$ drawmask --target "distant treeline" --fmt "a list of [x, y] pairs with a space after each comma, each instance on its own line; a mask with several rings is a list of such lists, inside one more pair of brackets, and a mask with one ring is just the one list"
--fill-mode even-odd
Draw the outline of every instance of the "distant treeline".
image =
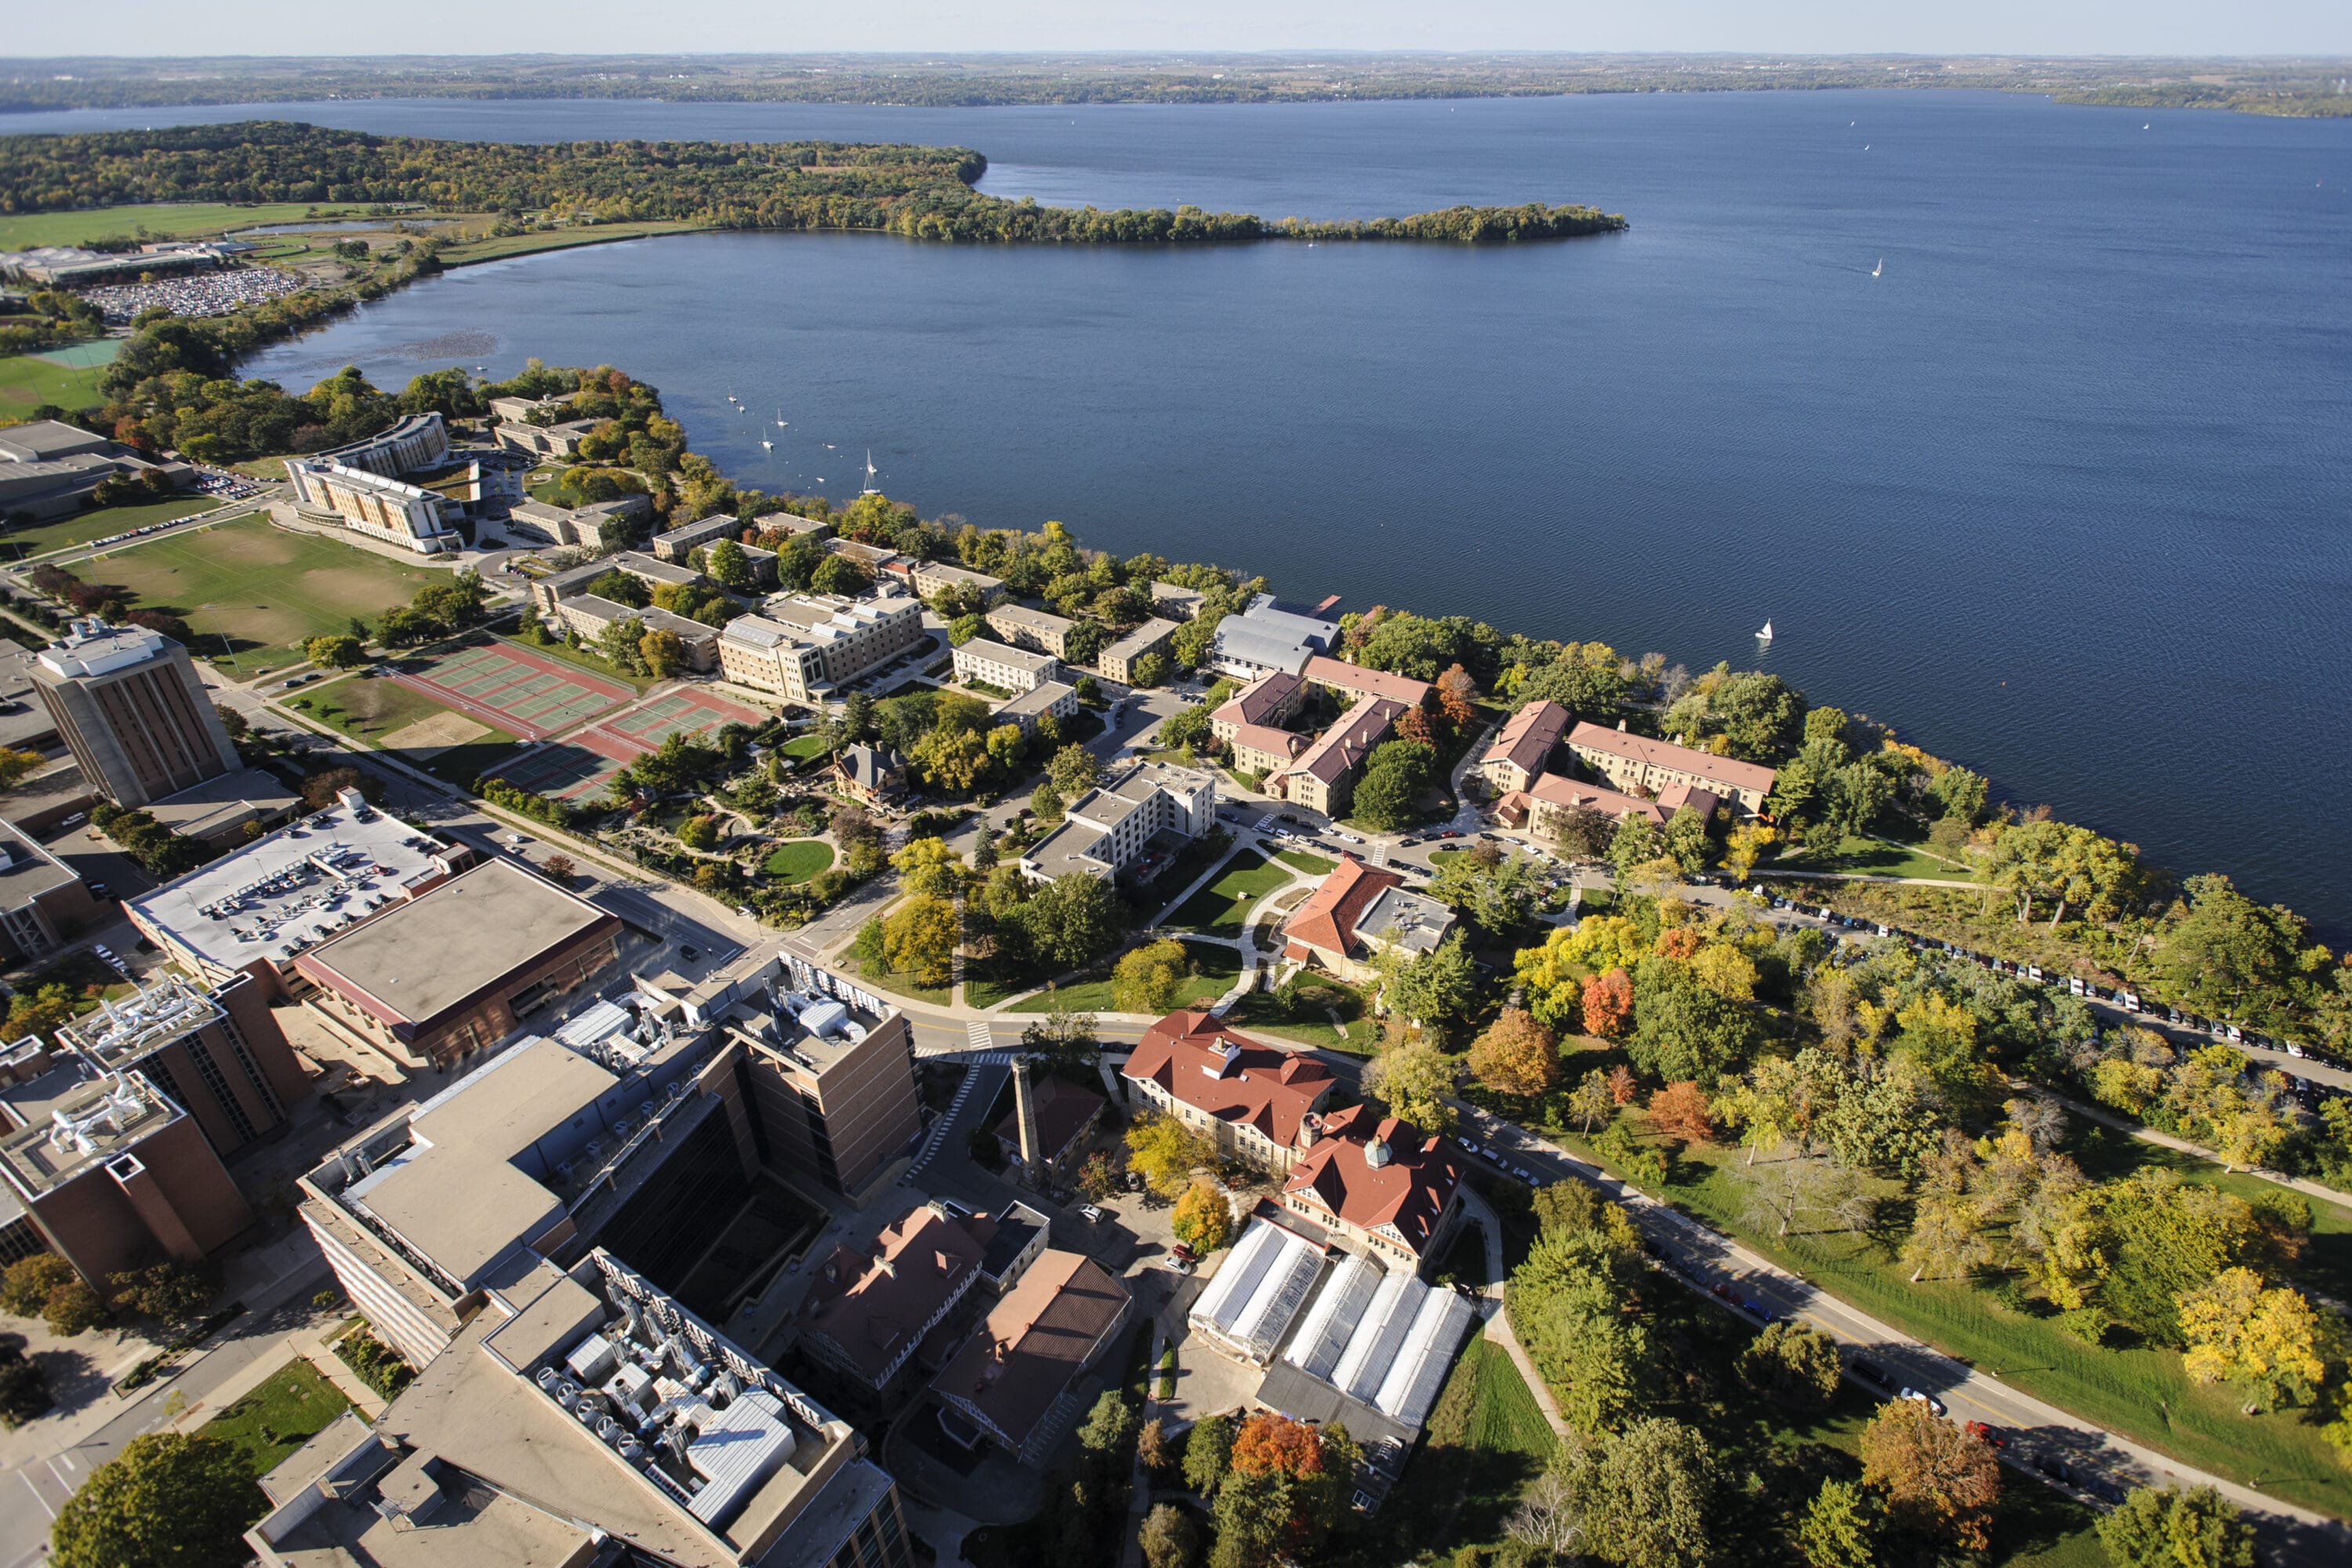
[[288, 122], [260, 121], [159, 130], [0, 138], [0, 215], [156, 203], [420, 204], [438, 211], [551, 214], [576, 223], [674, 220], [720, 227], [882, 231], [923, 239], [1022, 243], [1185, 243], [1276, 238], [1438, 240], [1477, 243], [1577, 237], [1623, 228], [1625, 219], [1584, 206], [1461, 207], [1405, 217], [1328, 223], [1202, 212], [1196, 208], [1106, 211], [1062, 208], [984, 195], [971, 188], [987, 166], [982, 154], [964, 149], [888, 144], [596, 142], [531, 145], [392, 137]]

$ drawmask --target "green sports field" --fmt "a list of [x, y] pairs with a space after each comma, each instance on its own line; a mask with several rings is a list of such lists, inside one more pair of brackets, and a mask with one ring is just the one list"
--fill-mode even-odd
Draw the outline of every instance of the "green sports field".
[[99, 509], [48, 521], [7, 527], [0, 532], [0, 560], [16, 561], [103, 538], [160, 521], [188, 516], [223, 504], [211, 497], [191, 496], [153, 502]]
[[96, 345], [84, 343], [59, 350], [0, 357], [0, 425], [28, 419], [35, 408], [47, 403], [69, 409], [88, 407], [102, 401], [96, 387], [105, 362], [90, 363], [91, 356], [83, 352]]
[[370, 617], [409, 600], [420, 587], [446, 579], [446, 574], [409, 566], [332, 538], [287, 532], [257, 516], [163, 536], [98, 557], [75, 568], [85, 580], [120, 584], [133, 593], [137, 607], [166, 609], [185, 618], [196, 637], [194, 651], [244, 679], [299, 658], [299, 644], [310, 637], [344, 630], [352, 616]]
[[305, 202], [235, 205], [221, 204], [161, 204], [14, 215], [0, 218], [0, 249], [76, 245], [114, 237], [132, 237], [143, 227], [151, 237], [183, 237], [214, 235], [254, 226], [300, 221], [313, 212], [335, 211]]

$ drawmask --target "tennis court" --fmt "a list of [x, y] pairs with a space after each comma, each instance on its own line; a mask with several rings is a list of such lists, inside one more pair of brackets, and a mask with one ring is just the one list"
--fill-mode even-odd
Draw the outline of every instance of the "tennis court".
[[581, 731], [529, 752], [501, 770], [499, 776], [511, 784], [539, 795], [569, 799], [587, 799], [602, 794], [614, 774], [635, 757], [656, 749], [671, 734], [704, 735], [730, 722], [759, 723], [762, 717], [748, 708], [697, 691], [677, 690], [648, 700]]
[[420, 660], [403, 661], [397, 679], [449, 707], [475, 715], [527, 739], [540, 740], [583, 722], [629, 699], [629, 691], [562, 664], [537, 658], [509, 644], [473, 644]]

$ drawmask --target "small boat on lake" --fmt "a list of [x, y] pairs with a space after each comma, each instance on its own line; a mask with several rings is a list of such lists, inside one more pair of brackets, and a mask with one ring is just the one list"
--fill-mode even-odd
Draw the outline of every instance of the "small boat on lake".
[[1758, 640], [1768, 643], [1773, 640], [1774, 633], [1772, 626], [1769, 619], [1757, 635]]

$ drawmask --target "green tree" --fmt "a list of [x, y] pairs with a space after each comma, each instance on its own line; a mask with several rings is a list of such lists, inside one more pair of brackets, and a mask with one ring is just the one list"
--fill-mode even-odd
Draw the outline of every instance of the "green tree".
[[1449, 1100], [1454, 1089], [1456, 1060], [1424, 1037], [1391, 1045], [1372, 1060], [1362, 1074], [1361, 1086], [1364, 1096], [1381, 1104], [1395, 1117], [1424, 1133], [1451, 1134], [1459, 1119]]
[[1048, 777], [1064, 801], [1073, 800], [1098, 784], [1102, 774], [1102, 764], [1099, 758], [1083, 745], [1073, 744], [1064, 746], [1055, 753], [1048, 764]]
[[680, 843], [692, 849], [706, 851], [714, 849], [719, 839], [719, 824], [716, 816], [698, 815], [683, 822], [676, 832]]
[[809, 584], [815, 592], [855, 598], [864, 595], [873, 586], [873, 574], [860, 563], [844, 554], [835, 553], [828, 555], [814, 568]]
[[1752, 1054], [1760, 1034], [1753, 1010], [1727, 999], [1699, 983], [1685, 963], [1656, 956], [1643, 960], [1633, 976], [1635, 1033], [1626, 1050], [1636, 1070], [1656, 1080], [1714, 1082], [1723, 1072]]
[[1355, 789], [1352, 803], [1353, 817], [1376, 831], [1390, 831], [1405, 826], [1415, 819], [1415, 799], [1430, 783], [1435, 768], [1436, 752], [1426, 743], [1406, 740], [1391, 740], [1375, 748]]
[[1739, 1353], [1735, 1367], [1742, 1381], [1757, 1393], [1784, 1404], [1810, 1409], [1827, 1409], [1838, 1392], [1843, 1368], [1835, 1340], [1812, 1327], [1786, 1319], [1772, 1322]]
[[105, 1302], [89, 1284], [77, 1278], [53, 1289], [43, 1306], [41, 1318], [51, 1331], [62, 1339], [75, 1337], [106, 1320]]
[[1709, 1445], [1696, 1430], [1669, 1419], [1654, 1417], [1637, 1421], [1613, 1436], [1574, 1445], [1562, 1458], [1571, 1490], [1582, 1505], [1593, 1546], [1622, 1568], [1705, 1568], [1718, 1556], [1712, 1529], [1721, 1487], [1719, 1466]]
[[1196, 1422], [1187, 1437], [1183, 1463], [1183, 1479], [1187, 1489], [1205, 1498], [1213, 1497], [1226, 1472], [1234, 1435], [1234, 1424], [1229, 1416], [1213, 1414]]
[[44, 1369], [12, 1343], [0, 1343], [0, 1426], [12, 1430], [48, 1411], [54, 1403]]
[[1172, 1005], [1188, 971], [1188, 959], [1182, 943], [1173, 939], [1164, 939], [1132, 950], [1121, 956], [1114, 969], [1112, 981], [1115, 1004], [1121, 1012], [1164, 1014]]
[[1389, 1007], [1405, 1018], [1421, 1024], [1425, 1032], [1440, 1041], [1468, 1022], [1476, 1003], [1478, 984], [1475, 967], [1462, 932], [1456, 929], [1429, 952], [1396, 963], [1391, 967], [1382, 991]]
[[883, 922], [885, 957], [891, 969], [924, 986], [942, 986], [950, 981], [958, 929], [954, 906], [943, 898], [918, 895], [905, 900]]
[[1060, 969], [1081, 969], [1116, 950], [1124, 939], [1129, 916], [1108, 882], [1082, 874], [1064, 875], [1045, 885], [1021, 905], [1015, 916], [1034, 954]]
[[0, 1311], [21, 1318], [39, 1317], [52, 1291], [79, 1279], [72, 1266], [56, 1253], [40, 1252], [16, 1261], [0, 1277]]
[[329, 668], [354, 668], [366, 661], [365, 650], [359, 637], [348, 635], [329, 635], [310, 638], [304, 645], [305, 657], [312, 663]]
[[1200, 1552], [1199, 1531], [1189, 1512], [1171, 1504], [1160, 1503], [1153, 1507], [1141, 1526], [1140, 1545], [1147, 1568], [1193, 1568]]
[[1665, 853], [1673, 858], [1686, 875], [1696, 876], [1704, 869], [1712, 853], [1707, 822], [1692, 807], [1685, 805], [1677, 810], [1666, 824], [1664, 833]]
[[656, 679], [669, 679], [688, 667], [689, 658], [686, 644], [676, 633], [665, 628], [656, 628], [646, 632], [637, 641], [638, 660], [649, 675]]
[[58, 1512], [51, 1531], [51, 1562], [60, 1568], [235, 1568], [250, 1558], [241, 1532], [264, 1511], [268, 1502], [255, 1483], [246, 1456], [234, 1445], [218, 1438], [166, 1432], [134, 1436], [113, 1459], [97, 1468]]
[[1883, 1513], [1874, 1494], [1853, 1483], [1832, 1479], [1825, 1479], [1802, 1515], [1798, 1532], [1799, 1552], [1809, 1568], [1876, 1568], [1881, 1560], [1879, 1540], [1884, 1529]]
[[1156, 652], [1148, 652], [1132, 660], [1129, 667], [1130, 684], [1137, 688], [1155, 688], [1164, 683], [1169, 674], [1169, 660], [1165, 655]]
[[756, 592], [760, 585], [750, 562], [740, 544], [732, 540], [722, 539], [710, 546], [705, 556], [703, 569], [706, 575], [723, 587], [747, 594]]
[[2099, 1518], [2095, 1527], [2114, 1568], [2255, 1568], [2255, 1531], [2240, 1511], [2210, 1485], [2191, 1489], [2139, 1487], [2132, 1489], [2118, 1507]]
[[1544, 890], [1545, 868], [1533, 856], [1496, 853], [1493, 845], [1482, 844], [1472, 849], [1450, 856], [1441, 862], [1427, 889], [1429, 894], [1471, 920], [1484, 932], [1498, 938], [1527, 923]]
[[646, 629], [642, 621], [634, 616], [611, 621], [598, 633], [595, 644], [597, 651], [616, 668], [628, 674], [642, 675], [646, 672], [641, 648]]

